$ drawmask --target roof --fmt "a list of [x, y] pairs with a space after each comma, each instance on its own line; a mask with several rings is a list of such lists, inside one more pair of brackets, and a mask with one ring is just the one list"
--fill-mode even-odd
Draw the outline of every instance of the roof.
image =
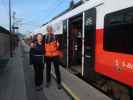
[[0, 33], [3, 33], [10, 34], [9, 30], [5, 29], [4, 27], [0, 26]]

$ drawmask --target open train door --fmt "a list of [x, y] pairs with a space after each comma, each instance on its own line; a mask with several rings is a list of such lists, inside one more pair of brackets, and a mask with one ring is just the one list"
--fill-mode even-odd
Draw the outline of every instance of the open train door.
[[92, 9], [85, 11], [84, 16], [85, 20], [84, 18], [84, 26], [85, 24], [84, 29], [84, 60], [83, 58], [84, 63], [83, 76], [88, 79], [92, 78], [90, 79], [92, 79], [94, 75], [94, 70], [95, 54], [95, 41], [96, 25], [96, 8], [92, 8]]
[[83, 52], [82, 43], [82, 36], [83, 32], [82, 31], [83, 27], [82, 23], [83, 25], [83, 19], [82, 21], [83, 17], [83, 13], [79, 13], [81, 14], [78, 14], [70, 18], [69, 17], [68, 30], [68, 42], [69, 40], [68, 47], [68, 62], [69, 68], [72, 73], [76, 75], [81, 75], [82, 73], [82, 50]]

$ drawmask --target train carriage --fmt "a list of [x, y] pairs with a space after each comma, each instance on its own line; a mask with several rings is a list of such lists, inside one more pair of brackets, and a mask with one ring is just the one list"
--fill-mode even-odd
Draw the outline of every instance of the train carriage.
[[10, 32], [5, 29], [2, 27], [0, 27], [0, 67], [3, 67], [3, 64], [5, 64], [7, 60], [10, 56]]
[[7, 63], [9, 58], [10, 58], [11, 54], [12, 52], [13, 54], [13, 51], [17, 45], [18, 43], [18, 36], [16, 34], [12, 34], [6, 29], [0, 26], [0, 71], [2, 67], [3, 69]]

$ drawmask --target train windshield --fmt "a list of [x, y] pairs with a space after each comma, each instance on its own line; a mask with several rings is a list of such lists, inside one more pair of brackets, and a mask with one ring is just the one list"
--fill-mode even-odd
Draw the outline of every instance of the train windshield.
[[119, 11], [108, 14], [105, 16], [104, 33], [104, 44], [103, 42], [104, 46], [104, 50], [114, 52], [119, 52], [129, 54], [133, 54], [133, 7], [131, 8], [129, 8]]

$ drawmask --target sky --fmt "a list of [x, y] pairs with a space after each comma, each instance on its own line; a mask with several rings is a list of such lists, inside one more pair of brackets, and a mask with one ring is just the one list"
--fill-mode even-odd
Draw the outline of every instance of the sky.
[[[15, 12], [16, 12], [16, 18], [19, 22], [20, 30], [20, 32], [24, 34], [28, 34], [28, 33], [33, 31], [40, 27], [41, 25], [47, 22], [55, 16], [62, 12], [69, 7], [69, 4], [71, 0], [11, 0], [12, 8], [12, 13]], [[2, 26], [8, 29], [9, 25], [8, 14], [8, 0], [0, 0], [0, 26]], [[74, 0], [76, 2], [80, 0]]]

